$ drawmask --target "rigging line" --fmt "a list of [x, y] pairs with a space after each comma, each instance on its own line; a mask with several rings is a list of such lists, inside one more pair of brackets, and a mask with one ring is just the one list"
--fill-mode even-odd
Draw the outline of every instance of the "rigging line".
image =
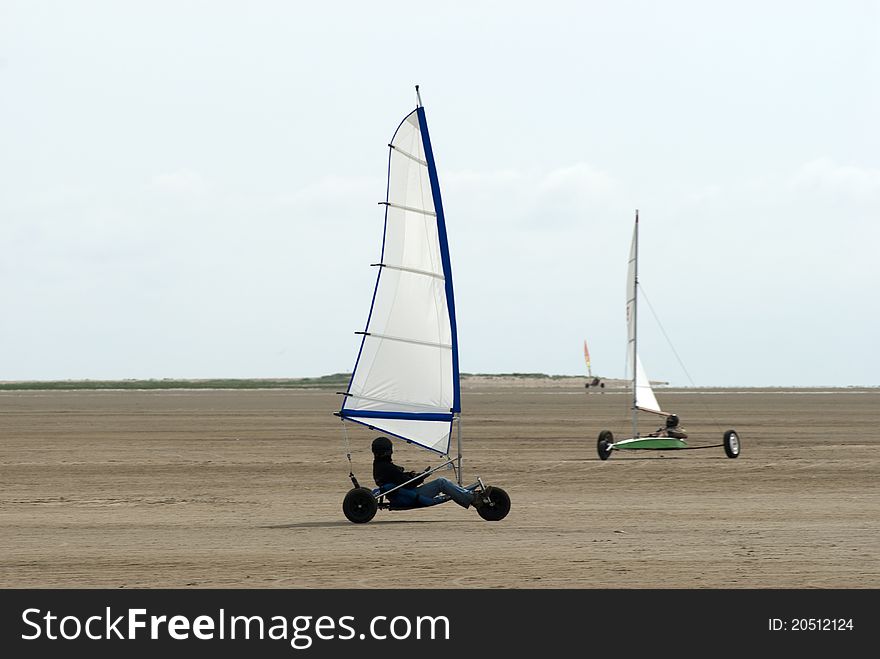
[[682, 369], [686, 375], [691, 385], [696, 388], [696, 384], [685, 366], [658, 317], [647, 295], [644, 290], [644, 285], [639, 285], [642, 290], [642, 295], [647, 303], [649, 308], [663, 335]]
[[344, 441], [346, 452], [346, 456], [348, 460], [350, 467], [350, 472], [353, 473], [353, 467], [351, 455], [351, 449], [350, 440], [347, 432], [347, 428], [344, 417], [340, 417], [342, 420], [344, 435]]
[[[628, 340], [625, 351], [623, 375], [624, 373], [624, 380], [627, 380], [628, 374], [630, 346], [630, 342]], [[632, 400], [630, 400], [630, 405], [625, 409], [629, 411], [621, 412], [622, 425], [623, 424], [630, 420], [630, 415]], [[627, 392], [632, 384], [630, 379], [625, 386], [625, 392]]]
[[349, 464], [349, 474], [348, 476], [355, 488], [359, 488], [360, 485], [353, 472], [353, 464], [351, 456], [351, 446], [347, 431], [347, 427], [345, 424], [345, 418], [338, 414], [343, 422], [343, 429], [345, 441], [346, 454]]
[[[616, 417], [613, 423], [621, 425], [625, 425], [630, 419], [630, 415], [631, 407], [627, 407], [621, 411], [619, 419]], [[623, 371], [625, 377], [626, 376], [629, 359], [629, 343], [628, 341], [624, 357], [624, 367]], [[628, 392], [631, 385], [631, 380], [625, 386], [625, 393]]]
[[[642, 284], [640, 284], [642, 295], [647, 303], [650, 310], [662, 333], [679, 364], [689, 381], [692, 387], [696, 388], [697, 386], [689, 372], [685, 366], [683, 361], [674, 346], [658, 316], [646, 293]], [[699, 399], [706, 414], [712, 419], [719, 431], [721, 430], [721, 425], [715, 416], [703, 400]]]
[[424, 209], [421, 209], [399, 204], [394, 203], [386, 201], [378, 202], [379, 205], [385, 205], [389, 207], [422, 214], [430, 216], [436, 217], [436, 212]]

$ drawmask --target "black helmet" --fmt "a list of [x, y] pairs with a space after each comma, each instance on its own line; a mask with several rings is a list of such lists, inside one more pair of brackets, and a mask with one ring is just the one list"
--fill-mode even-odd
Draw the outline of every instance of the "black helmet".
[[373, 440], [371, 447], [374, 456], [379, 457], [390, 456], [393, 451], [393, 446], [391, 441], [386, 437], [378, 437]]
[[672, 414], [667, 417], [666, 422], [666, 427], [674, 427], [678, 425], [680, 421], [679, 416]]

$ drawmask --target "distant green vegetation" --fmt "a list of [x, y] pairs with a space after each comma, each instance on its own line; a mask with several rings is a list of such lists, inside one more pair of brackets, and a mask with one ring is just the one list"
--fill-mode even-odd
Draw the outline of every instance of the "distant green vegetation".
[[489, 374], [477, 373], [473, 374], [467, 373], [461, 373], [462, 377], [484, 377], [507, 378], [549, 379], [566, 379], [576, 377], [585, 377], [583, 376], [559, 375], [552, 375], [541, 373], [495, 373]]
[[135, 390], [196, 389], [291, 389], [314, 388], [346, 388], [351, 374], [338, 373], [314, 378], [277, 379], [157, 379], [139, 380], [135, 379], [123, 380], [77, 380], [0, 382], [0, 390], [96, 390], [126, 389]]
[[[337, 373], [313, 378], [237, 379], [157, 379], [95, 380], [21, 381], [12, 381], [0, 382], [0, 391], [33, 390], [159, 390], [186, 389], [288, 389], [321, 388], [343, 390], [347, 388], [351, 373]], [[462, 377], [513, 378], [541, 380], [568, 379], [579, 376], [561, 375], [550, 375], [542, 373], [507, 373], [477, 374], [461, 373]]]

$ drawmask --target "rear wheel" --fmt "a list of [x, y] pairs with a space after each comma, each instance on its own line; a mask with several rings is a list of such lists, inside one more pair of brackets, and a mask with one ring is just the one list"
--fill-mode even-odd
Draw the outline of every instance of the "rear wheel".
[[734, 430], [729, 430], [724, 433], [723, 444], [725, 452], [728, 458], [736, 458], [739, 456], [741, 449], [740, 439], [737, 432]]
[[378, 504], [370, 489], [360, 487], [352, 489], [346, 494], [343, 503], [343, 511], [347, 519], [354, 523], [368, 523], [375, 515], [378, 508]]
[[612, 451], [611, 446], [613, 443], [613, 433], [609, 430], [604, 430], [599, 433], [597, 444], [597, 451], [600, 459], [604, 461], [610, 457]]
[[488, 486], [483, 490], [475, 493], [475, 499], [474, 504], [480, 517], [488, 521], [499, 521], [506, 517], [509, 512], [511, 504], [509, 495], [501, 488], [492, 486]]

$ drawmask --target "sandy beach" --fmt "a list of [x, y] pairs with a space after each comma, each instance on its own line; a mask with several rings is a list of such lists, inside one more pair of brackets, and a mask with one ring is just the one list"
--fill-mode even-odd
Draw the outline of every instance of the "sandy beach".
[[[622, 438], [629, 430], [628, 395], [621, 389], [587, 393], [580, 378], [552, 383], [473, 378], [463, 383], [464, 480], [482, 479], [509, 491], [513, 506], [506, 520], [492, 524], [452, 504], [420, 511], [380, 512], [369, 525], [352, 525], [342, 516], [341, 501], [350, 485], [341, 423], [333, 415], [340, 398], [328, 390], [0, 392], [0, 587], [123, 588], [164, 587], [652, 588], [880, 588], [880, 443], [880, 389], [657, 390], [665, 405], [680, 415], [694, 446], [720, 443], [723, 430], [736, 427], [743, 440], [742, 456], [731, 461], [719, 447], [693, 451], [616, 453], [606, 463], [597, 459], [596, 434], [606, 427]], [[350, 427], [355, 473], [362, 482], [370, 482], [369, 442], [376, 433]], [[432, 462], [430, 453], [401, 445], [394, 455], [400, 463], [419, 470]]]

